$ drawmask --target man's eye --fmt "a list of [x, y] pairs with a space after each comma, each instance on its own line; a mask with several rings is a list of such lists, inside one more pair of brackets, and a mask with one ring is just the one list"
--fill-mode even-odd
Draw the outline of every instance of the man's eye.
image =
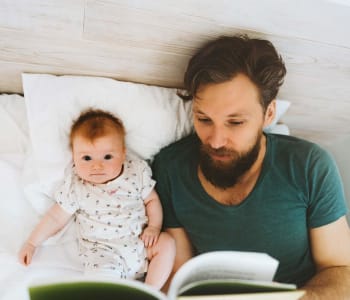
[[110, 154], [108, 154], [104, 156], [105, 161], [106, 160], [108, 160], [112, 159], [112, 155]]
[[206, 118], [197, 118], [198, 121], [202, 123], [209, 123], [212, 121], [210, 119]]
[[229, 125], [237, 126], [238, 125], [242, 125], [243, 123], [243, 121], [229, 121], [229, 123], [228, 121]]
[[91, 159], [91, 157], [87, 155], [85, 155], [84, 157], [83, 155], [83, 160], [86, 161], [90, 161]]

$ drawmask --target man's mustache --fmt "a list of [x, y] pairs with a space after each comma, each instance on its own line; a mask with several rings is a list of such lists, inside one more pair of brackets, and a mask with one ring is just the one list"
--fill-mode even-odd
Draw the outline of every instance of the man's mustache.
[[203, 148], [204, 152], [210, 155], [231, 155], [235, 154], [235, 151], [229, 149], [225, 147], [215, 148], [210, 147], [212, 146], [206, 145], [202, 145], [202, 150]]

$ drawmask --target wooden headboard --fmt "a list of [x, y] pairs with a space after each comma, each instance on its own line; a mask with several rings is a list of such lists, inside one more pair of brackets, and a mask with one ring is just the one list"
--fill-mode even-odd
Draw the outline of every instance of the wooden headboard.
[[259, 0], [232, 1], [228, 0], [161, 0], [157, 1], [135, 0], [6, 0], [0, 2], [0, 93], [22, 93], [21, 72], [103, 76], [129, 81], [172, 87], [181, 87], [183, 74], [189, 58], [202, 43], [214, 37], [224, 34], [244, 33], [271, 40], [284, 58], [288, 71], [285, 83], [280, 91], [279, 98], [289, 100], [292, 104], [284, 119], [292, 134], [319, 142], [331, 141], [350, 135], [350, 0], [313, 0], [309, 1]]

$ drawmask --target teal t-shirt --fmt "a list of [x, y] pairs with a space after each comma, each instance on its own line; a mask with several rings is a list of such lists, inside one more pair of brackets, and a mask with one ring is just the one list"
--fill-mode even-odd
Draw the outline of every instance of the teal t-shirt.
[[290, 282], [301, 286], [316, 273], [309, 242], [308, 229], [331, 223], [346, 214], [346, 207], [341, 179], [334, 161], [328, 153], [315, 144], [290, 136], [267, 134], [267, 149], [261, 173], [254, 188], [241, 204], [232, 206], [220, 204], [209, 196], [202, 187], [197, 174], [199, 141], [196, 135], [191, 135], [161, 150], [154, 160], [153, 167], [154, 176], [157, 182], [156, 188], [160, 196], [164, 212], [164, 228], [182, 227], [186, 230], [197, 253], [221, 250], [254, 251], [267, 253], [279, 260], [280, 263], [274, 280], [282, 282]]

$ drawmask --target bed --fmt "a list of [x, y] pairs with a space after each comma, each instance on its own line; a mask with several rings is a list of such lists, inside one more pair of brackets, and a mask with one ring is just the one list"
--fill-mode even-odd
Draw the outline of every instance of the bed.
[[82, 269], [76, 259], [76, 241], [72, 224], [46, 242], [39, 250], [32, 265], [23, 268], [17, 261], [17, 251], [39, 218], [52, 203], [50, 196], [54, 185], [63, 176], [64, 166], [70, 162], [67, 135], [71, 120], [85, 107], [98, 107], [116, 112], [124, 122], [127, 130], [127, 145], [132, 153], [150, 161], [159, 149], [192, 131], [191, 114], [191, 103], [185, 103], [176, 95], [177, 89], [181, 89], [183, 73], [189, 58], [199, 46], [209, 39], [224, 34], [245, 33], [251, 36], [270, 39], [284, 58], [288, 72], [285, 82], [278, 96], [278, 112], [273, 124], [268, 130], [277, 133], [294, 135], [320, 144], [334, 155], [343, 179], [346, 196], [350, 200], [350, 158], [347, 153], [350, 145], [350, 4], [341, 0], [315, 0], [296, 4], [285, 1], [214, 1], [142, 1], [94, 0], [61, 1], [49, 0], [13, 0], [0, 2], [0, 181], [2, 197], [0, 204], [1, 223], [0, 238], [0, 299], [28, 299], [26, 287], [32, 282], [44, 277], [80, 275]]

